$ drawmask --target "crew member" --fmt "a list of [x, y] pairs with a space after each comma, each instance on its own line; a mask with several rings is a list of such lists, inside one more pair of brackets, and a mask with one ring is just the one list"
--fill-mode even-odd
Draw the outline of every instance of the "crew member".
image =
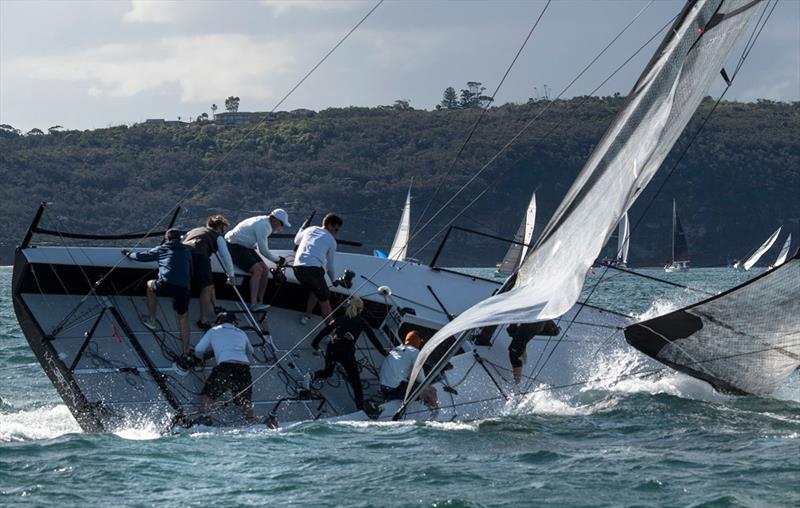
[[280, 266], [285, 264], [285, 259], [271, 252], [268, 245], [268, 238], [273, 232], [277, 232], [284, 227], [291, 227], [286, 210], [278, 208], [272, 211], [269, 215], [253, 217], [243, 220], [224, 236], [228, 243], [231, 256], [234, 264], [251, 275], [250, 282], [250, 306], [253, 311], [264, 310], [268, 307], [263, 301], [268, 281], [268, 268], [259, 255], [259, 253], [266, 258]]
[[158, 274], [156, 279], [147, 281], [147, 295], [148, 317], [143, 323], [152, 330], [156, 330], [158, 326], [156, 321], [157, 301], [158, 296], [168, 297], [172, 298], [173, 306], [179, 324], [183, 355], [189, 354], [189, 326], [188, 309], [190, 298], [190, 285], [193, 267], [191, 250], [180, 241], [181, 233], [178, 229], [170, 229], [165, 232], [164, 243], [148, 251], [131, 253], [127, 248], [122, 251], [125, 256], [136, 261], [145, 262], [158, 261]]
[[205, 226], [192, 229], [185, 235], [183, 243], [192, 249], [193, 271], [192, 285], [199, 289], [200, 318], [196, 325], [202, 330], [206, 331], [211, 328], [208, 319], [208, 308], [215, 309], [217, 305], [211, 265], [211, 257], [216, 254], [227, 276], [227, 283], [233, 285], [235, 280], [235, 269], [223, 234], [230, 223], [221, 215], [214, 215], [208, 218]]
[[229, 390], [233, 397], [233, 402], [244, 409], [246, 419], [253, 419], [252, 398], [252, 379], [250, 369], [250, 361], [248, 354], [253, 355], [253, 348], [248, 337], [245, 332], [238, 328], [235, 314], [228, 312], [221, 312], [216, 319], [217, 325], [206, 332], [195, 348], [195, 353], [200, 357], [211, 347], [217, 364], [213, 369], [203, 388], [201, 395], [201, 410], [205, 412], [209, 410], [212, 400], [216, 399]]
[[357, 339], [363, 331], [375, 347], [384, 357], [388, 355], [369, 324], [362, 315], [364, 304], [360, 297], [354, 296], [349, 299], [346, 309], [345, 314], [338, 317], [330, 324], [321, 330], [314, 339], [311, 344], [315, 350], [319, 350], [320, 341], [327, 335], [331, 333], [331, 339], [326, 349], [324, 368], [314, 373], [313, 379], [326, 379], [332, 376], [337, 362], [345, 369], [348, 381], [353, 389], [355, 402], [358, 409], [364, 409], [363, 391], [359, 373], [359, 368], [355, 356]]
[[527, 345], [536, 335], [555, 336], [559, 334], [560, 330], [553, 320], [548, 321], [531, 323], [517, 323], [509, 325], [507, 329], [507, 333], [512, 339], [508, 347], [509, 358], [513, 371], [513, 375], [515, 384], [519, 384], [522, 374], [522, 367], [525, 361]]
[[309, 291], [305, 313], [301, 318], [301, 323], [305, 325], [310, 321], [314, 309], [318, 300], [323, 319], [331, 320], [330, 290], [325, 279], [326, 274], [332, 282], [335, 277], [334, 258], [337, 246], [335, 238], [343, 224], [343, 220], [336, 214], [328, 213], [323, 220], [322, 227], [312, 226], [299, 231], [296, 235], [294, 241], [298, 248], [293, 263], [295, 276], [298, 282]]
[[[404, 399], [413, 367], [421, 348], [422, 340], [419, 334], [415, 329], [407, 333], [404, 339], [404, 344], [391, 350], [382, 363], [380, 374], [381, 391], [386, 400]], [[427, 386], [420, 395], [420, 399], [428, 406], [432, 408], [437, 407], [437, 393], [435, 387]], [[417, 382], [423, 382], [424, 374], [420, 371], [417, 378]]]

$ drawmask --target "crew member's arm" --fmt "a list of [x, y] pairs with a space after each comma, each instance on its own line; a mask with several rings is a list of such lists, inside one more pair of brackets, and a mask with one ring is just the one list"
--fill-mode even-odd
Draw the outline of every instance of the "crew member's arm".
[[231, 256], [227, 247], [227, 243], [222, 236], [218, 236], [216, 241], [217, 245], [217, 251], [222, 262], [223, 269], [228, 277], [232, 279], [235, 277], [235, 269], [232, 260]]
[[249, 337], [242, 330], [242, 333], [245, 337], [245, 345], [246, 353], [250, 355], [252, 357], [254, 354], [254, 349], [251, 342], [250, 341]]
[[312, 341], [311, 345], [313, 349], [317, 350], [319, 349], [319, 345], [323, 338], [331, 332], [337, 325], [336, 319], [329, 324], [322, 329]]
[[207, 330], [194, 349], [195, 351], [195, 355], [202, 359], [204, 353], [211, 347], [211, 337], [214, 330]]
[[334, 259], [336, 248], [335, 240], [332, 245], [330, 245], [326, 253], [326, 270], [327, 274], [332, 282], [335, 278], [335, 272]]
[[382, 356], [387, 357], [388, 353], [385, 349], [369, 324], [363, 317], [360, 317], [361, 327], [364, 332], [367, 336], [370, 341], [374, 346], [381, 354]]
[[299, 246], [301, 242], [302, 242], [304, 229], [299, 229], [294, 238], [294, 244], [298, 246]]
[[268, 229], [266, 221], [255, 224], [258, 249], [261, 255], [262, 255], [274, 263], [278, 263], [279, 257], [270, 251], [267, 238], [270, 232]]
[[159, 256], [162, 250], [162, 246], [158, 246], [144, 252], [133, 252], [127, 255], [129, 258], [137, 261], [144, 262], [155, 261], [159, 259]]

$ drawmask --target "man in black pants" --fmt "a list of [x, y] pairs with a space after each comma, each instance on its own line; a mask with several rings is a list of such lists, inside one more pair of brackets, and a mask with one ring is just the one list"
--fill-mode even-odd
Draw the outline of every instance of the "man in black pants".
[[536, 335], [555, 336], [559, 334], [560, 330], [553, 320], [544, 322], [526, 323], [517, 323], [509, 325], [507, 329], [507, 333], [512, 339], [508, 347], [509, 358], [513, 371], [513, 375], [515, 384], [519, 384], [522, 374], [522, 367], [525, 360], [527, 345]]
[[361, 314], [364, 308], [364, 303], [358, 296], [352, 296], [344, 315], [337, 317], [332, 323], [321, 330], [314, 339], [311, 344], [314, 349], [318, 351], [320, 342], [325, 336], [332, 332], [330, 341], [325, 351], [325, 364], [324, 369], [314, 372], [314, 379], [326, 379], [332, 376], [337, 363], [343, 367], [346, 373], [348, 381], [353, 389], [356, 406], [360, 411], [364, 409], [363, 389], [361, 382], [358, 364], [355, 357], [356, 341], [363, 331], [369, 340], [385, 358], [388, 354], [370, 326]]

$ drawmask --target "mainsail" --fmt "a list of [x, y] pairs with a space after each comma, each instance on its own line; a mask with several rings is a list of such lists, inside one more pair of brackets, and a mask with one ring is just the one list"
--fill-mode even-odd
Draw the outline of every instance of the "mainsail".
[[627, 327], [625, 331], [626, 340], [634, 347], [657, 360], [677, 370], [706, 381], [720, 391], [738, 394], [766, 395], [775, 390], [800, 364], [800, 250], [793, 259], [774, 270], [768, 271], [738, 287], [691, 306]]
[[499, 274], [510, 275], [516, 271], [524, 258], [532, 239], [535, 224], [536, 210], [536, 198], [534, 193], [527, 209], [526, 214], [521, 223], [514, 237], [514, 243], [511, 244], [502, 262], [497, 270]]
[[410, 237], [410, 220], [411, 192], [409, 189], [399, 225], [392, 245], [389, 253], [388, 258], [395, 261], [401, 261], [405, 260], [407, 253], [408, 245]]
[[677, 261], [689, 261], [689, 252], [687, 240], [677, 211], [675, 199], [673, 201], [673, 231], [672, 254], [672, 260], [673, 264]]
[[745, 272], [746, 271], [750, 270], [760, 259], [766, 252], [770, 249], [777, 239], [781, 231], [782, 225], [744, 262], [742, 266]]
[[778, 267], [783, 264], [786, 260], [790, 249], [791, 241], [791, 232], [787, 237], [785, 242], [779, 253], [778, 257], [771, 267], [772, 268]]
[[628, 213], [626, 212], [619, 224], [618, 229], [618, 237], [617, 264], [623, 265], [627, 265], [628, 255], [630, 244], [630, 231]]
[[[696, 0], [686, 4], [628, 96], [625, 105], [602, 138], [517, 273], [504, 286], [505, 291], [479, 303], [462, 313], [433, 336], [418, 356], [410, 379], [414, 379], [433, 351], [448, 338], [466, 330], [501, 324], [542, 321], [557, 318], [574, 305], [580, 295], [587, 272], [607, 241], [621, 217], [653, 177], [717, 76], [729, 52], [756, 11], [759, 0]], [[448, 358], [459, 349], [466, 337], [463, 333], [428, 374], [428, 380], [436, 375]], [[407, 401], [415, 397], [414, 386], [410, 383], [406, 396]]]

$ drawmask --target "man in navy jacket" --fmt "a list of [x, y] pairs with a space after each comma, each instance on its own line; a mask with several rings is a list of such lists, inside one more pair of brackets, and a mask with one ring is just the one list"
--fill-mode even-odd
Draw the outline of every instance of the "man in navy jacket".
[[157, 296], [172, 297], [173, 305], [180, 328], [180, 332], [183, 354], [189, 354], [189, 325], [188, 310], [190, 298], [190, 286], [192, 275], [192, 250], [181, 242], [181, 232], [176, 229], [170, 229], [166, 231], [163, 244], [148, 251], [132, 253], [126, 249], [122, 253], [132, 260], [143, 262], [158, 261], [158, 273], [157, 278], [147, 282], [148, 318], [144, 324], [153, 331], [158, 327], [156, 320]]

